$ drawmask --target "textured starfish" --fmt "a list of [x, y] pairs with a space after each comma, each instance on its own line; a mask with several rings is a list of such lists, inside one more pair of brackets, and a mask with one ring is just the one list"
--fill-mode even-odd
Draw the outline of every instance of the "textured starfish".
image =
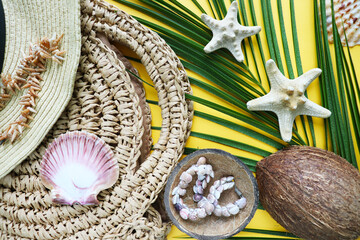
[[252, 100], [247, 103], [247, 107], [249, 110], [262, 111], [273, 111], [278, 117], [281, 136], [284, 141], [290, 142], [292, 135], [292, 127], [296, 116], [301, 115], [307, 115], [317, 117], [326, 118], [330, 116], [331, 112], [327, 109], [322, 107], [311, 101], [304, 96], [304, 93], [309, 84], [321, 74], [321, 69], [316, 68], [309, 71], [297, 78], [293, 80], [288, 79], [281, 73], [272, 59], [269, 59], [266, 64], [266, 69], [271, 85], [271, 89], [269, 93], [259, 98]]
[[205, 14], [202, 14], [201, 17], [202, 21], [212, 30], [213, 36], [210, 42], [204, 47], [204, 52], [209, 53], [221, 48], [227, 48], [233, 55], [237, 61], [242, 62], [244, 58], [241, 47], [241, 41], [245, 38], [256, 34], [261, 31], [261, 27], [257, 26], [247, 27], [249, 26], [243, 26], [238, 23], [237, 18], [238, 10], [238, 6], [237, 1], [233, 1], [231, 5], [228, 10], [227, 14], [223, 20], [216, 20]]

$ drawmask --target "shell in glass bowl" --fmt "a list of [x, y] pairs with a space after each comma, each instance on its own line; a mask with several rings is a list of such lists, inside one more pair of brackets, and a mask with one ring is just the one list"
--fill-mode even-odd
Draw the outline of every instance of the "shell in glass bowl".
[[97, 195], [100, 191], [111, 187], [117, 181], [119, 174], [119, 169], [117, 162], [111, 149], [104, 141], [93, 134], [83, 131], [75, 131], [62, 134], [51, 143], [45, 152], [41, 165], [40, 176], [45, 186], [51, 190], [52, 201], [58, 204], [71, 205], [75, 204], [86, 205], [93, 205], [98, 204]]

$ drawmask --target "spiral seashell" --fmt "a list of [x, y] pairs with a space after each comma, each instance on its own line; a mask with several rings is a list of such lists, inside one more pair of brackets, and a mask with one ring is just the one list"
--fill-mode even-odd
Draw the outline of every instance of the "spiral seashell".
[[104, 141], [93, 134], [82, 131], [82, 132], [74, 131], [76, 132], [69, 132], [60, 136], [51, 143], [45, 152], [41, 163], [40, 176], [45, 186], [51, 190], [52, 201], [55, 203], [70, 205], [74, 204], [89, 205], [98, 204], [97, 195], [101, 191], [110, 187], [117, 181], [119, 174], [119, 170], [117, 162], [111, 149]]
[[[335, 22], [339, 31], [340, 38], [343, 45], [346, 46], [345, 33], [347, 38], [350, 47], [360, 44], [360, 23], [359, 19], [360, 13], [360, 5], [359, 1], [355, 0], [334, 0]], [[333, 43], [333, 32], [332, 23], [331, 4], [331, 0], [326, 0], [325, 3], [326, 12], [327, 28], [329, 42]]]

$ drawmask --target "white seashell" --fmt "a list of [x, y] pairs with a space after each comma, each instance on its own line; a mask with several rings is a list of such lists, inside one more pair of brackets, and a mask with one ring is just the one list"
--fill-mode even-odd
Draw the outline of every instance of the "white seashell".
[[228, 210], [231, 215], [237, 215], [235, 214], [239, 213], [240, 210], [238, 206], [234, 204], [230, 203], [231, 204], [227, 204], [227, 206], [226, 206]]
[[208, 215], [211, 215], [214, 210], [215, 206], [214, 208], [214, 205], [209, 202], [207, 202], [204, 207], [205, 210]]
[[186, 189], [180, 188], [178, 189], [178, 193], [180, 196], [184, 196], [186, 192]]
[[220, 185], [216, 190], [221, 193], [225, 190], [224, 189], [223, 185]]
[[203, 181], [206, 177], [206, 175], [204, 175], [198, 174], [198, 180]]
[[217, 199], [213, 196], [215, 195], [209, 194], [207, 199], [208, 199], [209, 202], [213, 204], [216, 200]]
[[212, 166], [210, 165], [206, 165], [206, 174], [210, 175], [213, 170], [212, 171]]
[[227, 182], [230, 182], [234, 180], [234, 177], [232, 176], [228, 176], [226, 179]]
[[41, 165], [40, 174], [42, 181], [47, 188], [51, 189], [52, 201], [55, 203], [70, 205], [77, 203], [83, 205], [89, 205], [98, 204], [97, 195], [101, 191], [110, 187], [117, 181], [119, 174], [119, 170], [117, 162], [111, 149], [104, 141], [93, 134], [82, 131], [82, 132], [74, 131], [76, 132], [69, 132], [60, 136], [51, 143], [45, 152]]
[[220, 184], [222, 185], [227, 182], [227, 177], [224, 177], [220, 179]]
[[206, 164], [206, 158], [204, 157], [200, 157], [198, 160], [196, 165], [198, 166]]
[[173, 189], [172, 194], [173, 196], [177, 194], [178, 194], [179, 186], [177, 186]]
[[221, 217], [222, 215], [222, 207], [219, 205], [217, 205], [214, 210], [215, 211], [213, 211], [215, 216]]
[[208, 215], [207, 214], [204, 208], [198, 208], [196, 209], [198, 217], [200, 218], [204, 218]]
[[[210, 175], [206, 175], [206, 183], [209, 183], [211, 179], [210, 176], [211, 178], [211, 173]], [[213, 179], [214, 176], [214, 172], [212, 177]]]
[[198, 167], [198, 175], [203, 175], [207, 174], [206, 167], [206, 165], [202, 165]]
[[195, 174], [197, 171], [197, 167], [194, 165], [190, 167], [186, 172], [191, 175], [195, 175]]
[[181, 180], [188, 184], [192, 181], [192, 177], [189, 173], [185, 172], [183, 172], [180, 177], [180, 181]]
[[207, 181], [202, 181], [202, 188], [205, 189], [206, 189], [207, 185]]
[[216, 190], [214, 192], [214, 197], [217, 199], [219, 199], [221, 195], [221, 192]]
[[199, 201], [197, 205], [199, 208], [204, 208], [206, 203], [208, 202], [208, 199], [205, 197], [203, 197], [202, 200]]
[[195, 184], [197, 186], [202, 186], [202, 182], [204, 181], [197, 180]]
[[[210, 176], [211, 178], [214, 178], [214, 171], [212, 171], [210, 172]], [[210, 180], [208, 181], [209, 182]], [[209, 178], [210, 179], [210, 178]]]
[[215, 188], [219, 187], [220, 185], [220, 181], [218, 180], [216, 180], [213, 185]]
[[224, 189], [225, 190], [230, 189], [234, 186], [235, 182], [230, 182], [226, 183], [223, 185]]
[[230, 215], [229, 211], [228, 211], [227, 207], [223, 207], [221, 208], [222, 216], [229, 217]]
[[196, 186], [197, 189], [197, 193], [202, 195], [204, 190], [203, 190], [202, 186]]
[[243, 209], [246, 205], [247, 200], [245, 199], [247, 198], [243, 197], [239, 199], [240, 200], [235, 201], [235, 204], [241, 209]]
[[185, 181], [180, 181], [178, 186], [181, 188], [186, 189], [188, 185]]
[[188, 209], [184, 208], [180, 210], [179, 214], [182, 219], [187, 220], [189, 217], [190, 211]]
[[198, 193], [197, 190], [197, 186], [195, 184], [193, 187], [193, 191], [196, 195]]
[[175, 206], [175, 204], [179, 203], [180, 198], [178, 194], [177, 194], [175, 195], [174, 195], [172, 199], [172, 202]]
[[214, 185], [210, 187], [209, 193], [213, 195], [214, 195], [214, 194], [216, 190], [215, 185]]
[[189, 220], [193, 221], [197, 221], [199, 219], [197, 213], [197, 211], [193, 210], [194, 211], [190, 211], [189, 216], [188, 215]]

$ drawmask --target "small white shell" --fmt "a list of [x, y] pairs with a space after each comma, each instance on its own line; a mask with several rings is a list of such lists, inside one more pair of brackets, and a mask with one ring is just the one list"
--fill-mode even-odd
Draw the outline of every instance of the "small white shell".
[[172, 194], [173, 196], [177, 194], [178, 194], [179, 186], [177, 186], [173, 189]]
[[188, 185], [185, 181], [180, 181], [178, 185], [180, 188], [186, 189]]
[[200, 218], [204, 218], [208, 215], [207, 214], [204, 208], [200, 208], [196, 209], [198, 217]]
[[214, 208], [214, 205], [209, 202], [207, 202], [204, 207], [207, 214], [210, 215], [211, 215], [214, 210], [215, 206]]
[[180, 210], [179, 215], [180, 215], [182, 219], [187, 220], [189, 217], [190, 211], [188, 209], [184, 208]]
[[202, 188], [205, 189], [206, 189], [207, 185], [207, 181], [202, 181]]
[[178, 193], [180, 196], [184, 196], [186, 192], [186, 189], [180, 188], [178, 189]]
[[222, 216], [229, 217], [230, 215], [229, 211], [228, 211], [227, 207], [223, 207], [221, 208]]
[[215, 189], [214, 194], [215, 198], [218, 200], [220, 198], [221, 194], [221, 192], [216, 190]]
[[221, 217], [222, 215], [222, 207], [219, 205], [217, 205], [214, 210], [215, 211], [213, 211], [215, 216]]
[[198, 174], [198, 180], [203, 181], [206, 177], [206, 175]]
[[183, 172], [180, 177], [180, 181], [181, 180], [188, 184], [192, 181], [192, 177], [189, 173], [185, 172]]
[[197, 164], [196, 165], [198, 166], [206, 164], [206, 158], [204, 157], [200, 157], [198, 160]]
[[178, 203], [179, 203], [180, 199], [179, 195], [177, 194], [173, 196], [172, 201], [174, 205]]
[[188, 215], [189, 220], [193, 221], [197, 221], [199, 218], [197, 214], [197, 211], [195, 210], [191, 211], [190, 210], [189, 217]]
[[209, 180], [207, 178], [207, 182], [211, 181], [210, 180], [210, 176], [212, 178], [214, 178], [214, 171], [211, 171], [209, 177], [210, 175]]
[[235, 202], [236, 205], [241, 209], [242, 209], [246, 206], [246, 202], [247, 202], [245, 197], [243, 197], [241, 198]]
[[238, 206], [234, 204], [230, 203], [226, 205], [227, 208], [230, 214], [235, 215], [240, 212], [238, 211], [240, 210]]
[[52, 199], [54, 203], [70, 205], [77, 203], [83, 205], [89, 205], [98, 204], [97, 195], [99, 192], [112, 186], [117, 181], [119, 174], [119, 170], [117, 162], [111, 149], [104, 141], [93, 134], [82, 131], [82, 132], [74, 131], [76, 132], [69, 132], [60, 136], [51, 143], [45, 152], [41, 165], [40, 174], [42, 181], [47, 188], [51, 189]]

